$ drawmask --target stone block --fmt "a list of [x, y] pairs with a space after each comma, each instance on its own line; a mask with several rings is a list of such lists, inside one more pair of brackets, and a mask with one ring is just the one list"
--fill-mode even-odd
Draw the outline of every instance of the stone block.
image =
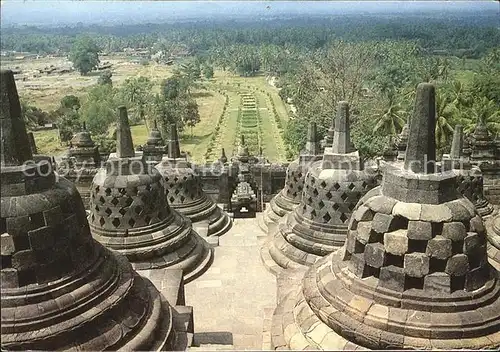
[[26, 270], [32, 268], [36, 266], [36, 259], [33, 251], [29, 250], [25, 250], [14, 253], [12, 256], [12, 267], [19, 270]]
[[472, 216], [474, 216], [474, 211], [471, 216], [471, 213], [460, 199], [454, 201], [446, 203], [446, 207], [448, 207], [449, 208], [452, 215], [452, 220], [455, 221], [469, 221]]
[[463, 254], [457, 254], [448, 259], [445, 271], [448, 274], [454, 276], [462, 276], [466, 274], [469, 268], [469, 264], [467, 255]]
[[411, 203], [399, 202], [394, 205], [392, 212], [392, 215], [397, 216], [401, 216], [407, 219], [412, 220], [418, 220], [420, 219], [421, 209], [421, 204], [415, 203]]
[[482, 219], [479, 215], [477, 215], [471, 219], [470, 222], [470, 231], [476, 232], [479, 233], [483, 233], [486, 231]]
[[351, 253], [355, 253], [356, 239], [356, 234], [352, 232], [350, 232], [347, 237], [346, 239], [346, 243], [345, 248], [346, 246], [346, 252]]
[[365, 262], [363, 253], [355, 253], [351, 255], [348, 266], [352, 273], [358, 277], [363, 277], [364, 275], [365, 266]]
[[[0, 273], [0, 281], [1, 287], [2, 289], [15, 288], [19, 287], [18, 274], [16, 269], [10, 268], [2, 268], [1, 272]], [[2, 314], [3, 316], [3, 311]]]
[[380, 268], [379, 285], [384, 288], [385, 288], [399, 292], [403, 292], [405, 284], [405, 276], [404, 269], [392, 265], [390, 266]]
[[423, 221], [432, 222], [447, 222], [452, 220], [452, 214], [450, 209], [444, 205], [434, 205], [422, 204], [422, 210], [420, 219]]
[[418, 221], [409, 221], [408, 226], [407, 236], [409, 239], [422, 240], [430, 240], [432, 237], [432, 225], [430, 222]]
[[407, 230], [397, 230], [392, 232], [386, 233], [384, 235], [384, 243], [385, 251], [392, 254], [397, 255], [404, 255], [408, 250], [408, 243]]
[[426, 249], [426, 254], [431, 257], [444, 260], [449, 258], [452, 254], [452, 240], [448, 239], [441, 236], [436, 236], [436, 237], [428, 241]]
[[373, 218], [373, 212], [367, 207], [363, 205], [362, 205], [354, 212], [353, 217], [354, 219], [359, 222], [362, 221], [371, 221]]
[[413, 277], [423, 277], [429, 273], [429, 258], [426, 254], [422, 253], [409, 253], [404, 255], [404, 270], [407, 275]]
[[462, 222], [450, 222], [448, 223], [444, 223], [443, 226], [442, 233], [441, 235], [445, 238], [447, 238], [453, 241], [462, 241], [467, 236], [467, 232], [465, 226]]
[[465, 289], [468, 291], [473, 291], [478, 289], [484, 286], [489, 279], [489, 269], [487, 265], [471, 270], [466, 274]]
[[428, 291], [432, 293], [443, 294], [451, 294], [451, 277], [445, 273], [437, 272], [435, 273], [429, 274], [424, 277], [424, 290]]
[[15, 251], [14, 241], [12, 236], [7, 233], [3, 233], [2, 235], [1, 233], [1, 255], [3, 256], [7, 256], [12, 255]]
[[385, 233], [390, 231], [392, 222], [394, 218], [392, 215], [389, 215], [380, 213], [376, 213], [372, 221], [372, 229], [377, 232], [380, 233]]
[[380, 213], [390, 215], [392, 212], [393, 208], [396, 203], [396, 200], [386, 197], [382, 195], [378, 195], [380, 196], [375, 196], [367, 200], [365, 206], [369, 208], [374, 212], [376, 213]]
[[364, 255], [365, 262], [366, 264], [372, 266], [370, 267], [378, 268], [382, 267], [385, 260], [385, 252], [384, 247], [385, 246], [380, 243], [370, 243], [366, 245]]
[[363, 221], [358, 223], [357, 228], [357, 237], [358, 241], [366, 245], [369, 241], [372, 227], [371, 226], [372, 223], [368, 221]]
[[54, 234], [54, 230], [52, 227], [44, 226], [44, 227], [29, 231], [28, 234], [31, 248], [35, 250], [39, 250], [52, 247], [55, 242]]
[[472, 232], [468, 232], [467, 235], [464, 240], [463, 247], [463, 252], [466, 254], [472, 254], [477, 253], [478, 250], [484, 243], [483, 239], [480, 237], [478, 233]]

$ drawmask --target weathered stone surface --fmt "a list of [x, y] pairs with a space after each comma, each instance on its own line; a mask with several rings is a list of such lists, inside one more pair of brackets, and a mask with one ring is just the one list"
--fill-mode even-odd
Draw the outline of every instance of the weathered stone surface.
[[397, 230], [397, 231], [386, 233], [384, 235], [384, 243], [385, 251], [392, 254], [397, 255], [404, 255], [408, 250], [408, 239], [406, 230]]
[[405, 276], [404, 269], [394, 266], [388, 266], [380, 268], [380, 281], [379, 285], [382, 287], [398, 292], [404, 292]]
[[365, 262], [372, 267], [376, 268], [380, 268], [384, 264], [385, 258], [385, 254], [384, 245], [380, 243], [370, 243], [366, 245], [364, 255]]
[[393, 216], [398, 216], [398, 215], [410, 220], [419, 220], [420, 218], [422, 205], [415, 203], [409, 203], [399, 202], [397, 203], [396, 203], [392, 211]]
[[[0, 171], [2, 188], [0, 229], [2, 234], [1, 301], [2, 305], [1, 334], [1, 350], [103, 350], [116, 349], [133, 350], [174, 349], [166, 341], [173, 341], [176, 332], [171, 320], [171, 307], [149, 281], [137, 275], [123, 256], [109, 251], [92, 239], [81, 198], [74, 185], [61, 176], [56, 177], [52, 168], [45, 169], [49, 162], [44, 158], [37, 162], [32, 174], [19, 181], [12, 177], [23, 170], [20, 157], [24, 152], [6, 149], [3, 142], [13, 140], [11, 125], [16, 125], [16, 134], [26, 134], [24, 123], [16, 107], [19, 103], [11, 71], [1, 71], [0, 78], [2, 83], [0, 116], [2, 141], [2, 161]], [[2, 190], [11, 188], [12, 182], [28, 184], [27, 192], [14, 196]], [[9, 147], [21, 149], [25, 146], [13, 145]], [[16, 157], [3, 158], [10, 152]], [[4, 86], [5, 82], [11, 82], [12, 86]], [[180, 350], [188, 347], [179, 345]]]
[[441, 235], [445, 238], [449, 239], [453, 241], [459, 241], [463, 240], [467, 236], [467, 232], [465, 226], [462, 222], [453, 222], [449, 223], [445, 223], [443, 224], [442, 233]]
[[376, 213], [373, 219], [372, 224], [372, 229], [375, 231], [379, 233], [385, 233], [391, 230], [391, 225], [394, 218], [392, 215], [389, 215], [380, 213]]
[[452, 241], [442, 236], [436, 236], [436, 237], [428, 241], [426, 250], [426, 254], [431, 257], [444, 260], [449, 258], [452, 254]]
[[448, 259], [445, 271], [448, 274], [454, 276], [461, 276], [465, 275], [468, 271], [469, 266], [468, 259], [467, 255], [463, 254], [457, 254]]
[[404, 255], [404, 270], [406, 275], [413, 277], [423, 277], [429, 273], [429, 257], [424, 253], [408, 253]]
[[409, 239], [420, 240], [430, 240], [433, 236], [432, 224], [428, 222], [420, 221], [409, 221], [408, 225], [407, 236]]

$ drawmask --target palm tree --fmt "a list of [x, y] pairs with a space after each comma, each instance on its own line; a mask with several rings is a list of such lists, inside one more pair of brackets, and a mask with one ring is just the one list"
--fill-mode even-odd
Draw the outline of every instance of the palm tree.
[[452, 97], [446, 93], [440, 92], [436, 92], [436, 120], [435, 135], [436, 145], [437, 149], [441, 149], [445, 147], [449, 142], [454, 130], [451, 124], [453, 117], [453, 110]]
[[395, 136], [399, 133], [406, 122], [405, 116], [406, 112], [402, 109], [401, 104], [395, 101], [394, 94], [389, 94], [388, 99], [388, 103], [384, 109], [376, 116], [377, 122], [374, 128], [374, 132], [380, 132], [385, 135]]
[[469, 117], [466, 121], [465, 128], [466, 133], [472, 132], [477, 124], [481, 122], [485, 125], [489, 132], [494, 136], [498, 135], [500, 132], [500, 110], [498, 105], [494, 101], [484, 97], [483, 98], [475, 102], [470, 111]]

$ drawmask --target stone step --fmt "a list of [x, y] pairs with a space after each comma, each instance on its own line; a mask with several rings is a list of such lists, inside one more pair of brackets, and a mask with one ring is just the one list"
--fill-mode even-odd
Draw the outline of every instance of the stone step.
[[234, 351], [235, 349], [233, 345], [210, 344], [209, 344], [202, 344], [202, 345], [194, 347], [189, 347], [187, 351], [213, 351], [228, 350]]

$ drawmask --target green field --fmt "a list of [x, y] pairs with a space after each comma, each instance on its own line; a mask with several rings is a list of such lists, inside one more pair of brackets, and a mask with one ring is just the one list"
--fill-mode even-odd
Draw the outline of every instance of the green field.
[[[220, 156], [223, 147], [228, 157], [236, 153], [242, 127], [247, 133], [247, 139], [257, 136], [257, 145], [250, 148], [253, 153], [258, 153], [259, 147], [262, 146], [264, 155], [272, 162], [285, 161], [285, 149], [281, 134], [276, 123], [273, 110], [277, 112], [277, 117], [284, 127], [288, 119], [287, 108], [278, 95], [278, 89], [268, 83], [264, 76], [245, 78], [233, 75], [226, 72], [216, 71], [215, 76], [209, 83], [205, 82], [205, 89], [195, 93], [195, 98], [198, 104], [201, 121], [192, 130], [188, 128], [180, 134], [182, 150], [188, 153], [194, 162], [207, 162], [217, 160]], [[64, 154], [68, 146], [60, 144], [57, 129], [48, 131], [39, 131], [34, 133], [35, 138], [39, 152], [43, 154], [58, 155]], [[238, 109], [242, 107], [241, 94], [246, 93], [255, 96], [259, 119], [259, 126], [249, 130], [243, 127], [238, 121]], [[159, 84], [161, 77], [151, 69], [137, 65], [133, 66], [126, 65], [126, 69], [120, 69], [131, 76], [145, 75], [152, 78]], [[145, 125], [137, 125], [131, 127], [133, 141], [135, 146], [146, 143], [149, 131]], [[43, 96], [43, 107], [55, 106], [63, 93], [58, 91], [50, 101], [50, 96]], [[20, 94], [24, 93], [36, 107], [37, 95], [24, 90]], [[245, 127], [248, 123], [253, 126], [258, 115], [245, 122]], [[228, 106], [222, 115], [226, 98], [225, 94], [228, 98]], [[57, 90], [55, 83], [51, 88]], [[220, 127], [216, 127], [220, 119]], [[67, 89], [66, 84], [61, 90]], [[165, 77], [169, 74], [165, 71]]]

